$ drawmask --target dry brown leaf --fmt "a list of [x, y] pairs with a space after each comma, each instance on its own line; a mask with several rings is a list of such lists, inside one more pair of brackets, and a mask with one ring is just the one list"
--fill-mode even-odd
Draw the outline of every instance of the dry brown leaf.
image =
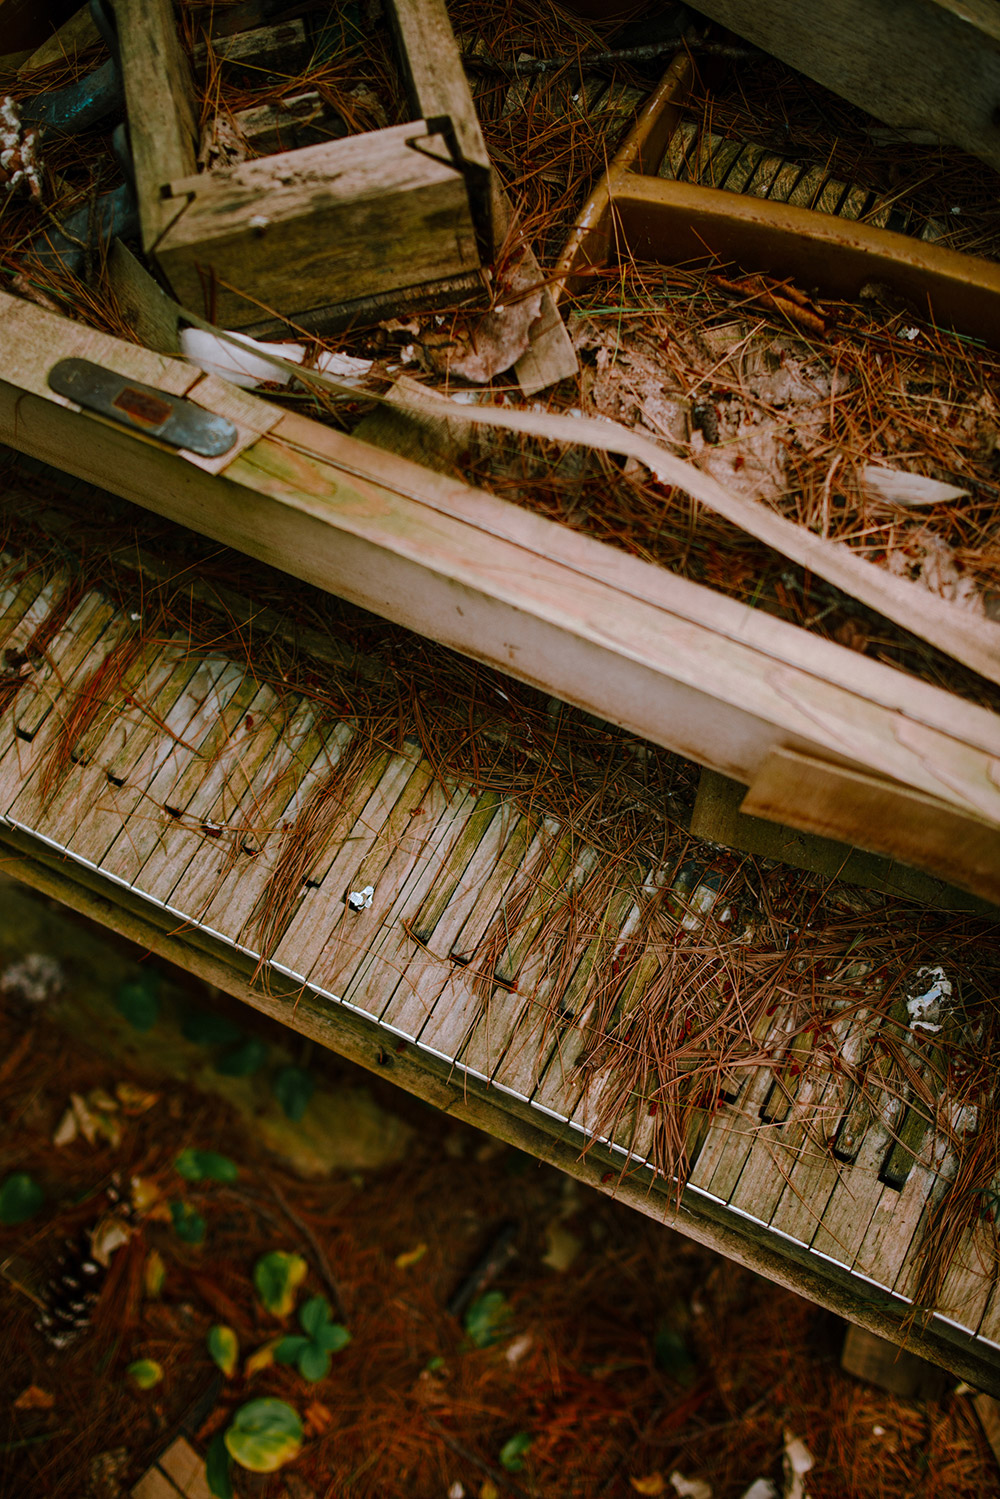
[[32, 1384], [27, 1387], [17, 1398], [13, 1403], [13, 1408], [17, 1410], [49, 1410], [53, 1408], [55, 1403], [54, 1396], [39, 1386]]
[[130, 1082], [125, 1081], [115, 1084], [115, 1095], [124, 1112], [130, 1115], [138, 1115], [146, 1112], [159, 1101], [160, 1094], [142, 1089]]
[[474, 383], [484, 384], [511, 368], [526, 351], [530, 341], [530, 328], [541, 315], [542, 289], [532, 290], [534, 276], [523, 262], [511, 270], [503, 287], [498, 289], [496, 306], [490, 311], [458, 319], [450, 326], [424, 338], [422, 347], [436, 373], [453, 376], [457, 375]]
[[314, 1400], [309, 1403], [304, 1412], [304, 1421], [307, 1432], [310, 1436], [318, 1436], [329, 1427], [333, 1419], [332, 1414], [328, 1407], [318, 1400]]

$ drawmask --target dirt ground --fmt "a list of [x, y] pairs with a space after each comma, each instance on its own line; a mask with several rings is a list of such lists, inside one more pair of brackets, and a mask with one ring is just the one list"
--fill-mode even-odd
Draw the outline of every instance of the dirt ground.
[[[842, 1322], [623, 1206], [444, 1116], [332, 1057], [298, 1056], [316, 1087], [301, 1126], [337, 1097], [365, 1110], [371, 1166], [303, 1177], [264, 1126], [266, 1109], [205, 1088], [230, 1042], [201, 1040], [200, 1087], [164, 1073], [175, 1015], [221, 1015], [273, 1056], [285, 1040], [277, 1028], [45, 904], [0, 885], [0, 1179], [27, 1172], [44, 1196], [32, 1217], [0, 1230], [0, 1311], [7, 1334], [0, 1376], [0, 1494], [25, 1499], [120, 1499], [183, 1426], [202, 1453], [247, 1400], [276, 1396], [299, 1412], [305, 1437], [296, 1461], [266, 1477], [233, 1467], [234, 1493], [280, 1499], [496, 1499], [506, 1494], [572, 1499], [640, 1493], [740, 1499], [757, 1479], [754, 1496], [802, 1494], [783, 1479], [782, 1452], [797, 1437], [814, 1459], [803, 1481], [811, 1498], [1000, 1494], [997, 1469], [967, 1396], [950, 1385], [940, 1401], [903, 1402], [841, 1372]], [[309, 1268], [297, 1299], [323, 1296], [351, 1339], [317, 1382], [278, 1362], [248, 1373], [247, 1357], [297, 1327], [266, 1312], [253, 1286], [254, 1264], [274, 1249], [301, 1255]], [[106, 1188], [117, 1178], [135, 1203], [85, 1326], [67, 1348], [53, 1349], [37, 1327], [61, 1247], [109, 1216]], [[490, 1327], [450, 1313], [447, 1306], [484, 1254], [506, 1237], [514, 1250], [490, 1285]], [[235, 1181], [187, 1181], [175, 1167], [182, 1149], [219, 1152], [238, 1169]], [[229, 1326], [240, 1343], [236, 1373], [222, 1380], [206, 1345], [209, 1328]], [[80, 1038], [80, 1008], [96, 1016], [101, 993], [131, 1039], [128, 1060], [114, 1025], [88, 1020], [89, 1042]], [[145, 1032], [121, 1015], [139, 992], [157, 995], [155, 1019]], [[139, 1360], [155, 1361], [163, 1378], [144, 1391], [127, 1371]], [[32, 952], [59, 965], [35, 967], [35, 998], [21, 965]], [[336, 1129], [350, 1161], [351, 1108]], [[177, 1232], [194, 1219], [205, 1225], [200, 1244]]]

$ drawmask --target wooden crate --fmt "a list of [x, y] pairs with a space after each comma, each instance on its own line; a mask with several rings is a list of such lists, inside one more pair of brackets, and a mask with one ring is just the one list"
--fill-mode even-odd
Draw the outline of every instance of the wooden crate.
[[182, 305], [225, 326], [264, 333], [282, 330], [287, 321], [311, 331], [327, 331], [403, 309], [482, 295], [480, 257], [492, 253], [493, 174], [442, 0], [392, 0], [389, 6], [415, 116], [411, 123], [280, 153], [220, 170], [197, 172], [198, 129], [189, 63], [180, 46], [170, 0], [118, 0], [116, 11], [144, 251], [157, 263]]

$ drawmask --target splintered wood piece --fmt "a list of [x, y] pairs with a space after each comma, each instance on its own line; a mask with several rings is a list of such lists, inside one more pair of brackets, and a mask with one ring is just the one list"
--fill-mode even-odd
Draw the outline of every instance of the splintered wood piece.
[[151, 254], [162, 233], [184, 205], [162, 196], [164, 183], [193, 175], [197, 168], [198, 122], [190, 69], [179, 42], [171, 0], [116, 0], [115, 10], [128, 117], [131, 125], [130, 142], [144, 251]]
[[804, 8], [794, 0], [772, 0], [763, 8], [752, 0], [705, 0], [703, 13], [892, 126], [925, 128], [1000, 169], [1000, 128], [991, 115], [1000, 92], [1000, 19], [990, 0], [902, 0], [889, 12], [860, 0], [838, 0], [820, 9]]
[[229, 35], [217, 35], [207, 43], [197, 43], [192, 52], [192, 62], [196, 70], [203, 71], [215, 60], [230, 72], [251, 68], [256, 74], [263, 72], [295, 74], [307, 59], [307, 38], [304, 22], [299, 18], [276, 24], [252, 28]]
[[752, 783], [740, 809], [746, 814], [790, 824], [824, 836], [847, 835], [849, 842], [907, 862], [918, 862], [932, 847], [934, 869], [957, 882], [967, 883], [969, 869], [977, 871], [979, 889], [992, 892], [994, 902], [1000, 904], [1000, 828], [978, 817], [954, 813], [936, 798], [908, 789], [900, 799], [908, 806], [908, 813], [889, 822], [882, 816], [882, 787], [877, 778], [858, 770], [831, 765], [789, 749], [775, 750]]
[[[238, 164], [228, 169], [171, 182], [171, 196], [163, 201], [177, 205], [176, 217], [157, 243], [156, 256], [181, 305], [225, 327], [243, 327], [260, 320], [261, 309], [294, 319], [312, 309], [470, 272], [479, 265], [465, 179], [453, 163], [442, 135], [420, 121]], [[206, 306], [206, 285], [214, 305]]]
[[993, 909], [987, 903], [908, 866], [853, 848], [848, 844], [810, 834], [744, 814], [740, 809], [748, 788], [706, 769], [701, 774], [690, 826], [692, 835], [701, 839], [860, 886], [943, 909], [987, 913]]

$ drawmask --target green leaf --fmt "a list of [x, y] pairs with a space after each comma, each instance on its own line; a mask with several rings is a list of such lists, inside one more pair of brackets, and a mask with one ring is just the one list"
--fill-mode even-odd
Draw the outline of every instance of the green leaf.
[[426, 1371], [432, 1373], [442, 1369], [445, 1365], [445, 1361], [444, 1357], [440, 1355], [436, 1355], [429, 1360], [426, 1366]]
[[328, 1301], [323, 1296], [314, 1296], [302, 1305], [299, 1311], [299, 1321], [306, 1334], [311, 1338], [315, 1339], [318, 1335], [320, 1330], [329, 1324], [331, 1313]]
[[199, 1244], [203, 1242], [206, 1234], [206, 1224], [204, 1218], [195, 1210], [191, 1204], [183, 1200], [175, 1200], [169, 1204], [174, 1229], [181, 1241], [192, 1244]]
[[315, 1081], [308, 1073], [294, 1066], [289, 1066], [280, 1070], [274, 1078], [273, 1087], [276, 1098], [287, 1117], [294, 1122], [298, 1122], [302, 1119], [315, 1088]]
[[9, 1176], [0, 1188], [0, 1225], [13, 1226], [24, 1222], [38, 1212], [44, 1202], [44, 1195], [41, 1189], [29, 1174], [21, 1172]]
[[501, 1465], [509, 1472], [521, 1472], [525, 1466], [524, 1458], [532, 1446], [532, 1438], [528, 1433], [520, 1432], [509, 1439], [502, 1448], [499, 1457]]
[[509, 1304], [501, 1292], [494, 1290], [486, 1293], [471, 1303], [464, 1318], [464, 1329], [473, 1343], [480, 1348], [486, 1348], [506, 1335], [512, 1314]]
[[285, 1364], [294, 1363], [305, 1349], [310, 1346], [310, 1338], [300, 1335], [288, 1335], [280, 1340], [274, 1348], [274, 1357], [276, 1361]]
[[143, 974], [139, 979], [122, 983], [116, 991], [114, 1002], [116, 1008], [126, 1021], [139, 1031], [146, 1032], [154, 1026], [159, 1016], [159, 1001], [157, 995], [159, 980], [155, 974]]
[[298, 1358], [298, 1369], [303, 1378], [311, 1382], [316, 1382], [326, 1377], [329, 1372], [331, 1363], [330, 1354], [316, 1343], [309, 1342]]
[[208, 1350], [215, 1363], [227, 1378], [231, 1378], [236, 1370], [239, 1358], [239, 1344], [237, 1336], [233, 1329], [224, 1325], [215, 1325], [209, 1331], [207, 1338]]
[[281, 1251], [273, 1251], [258, 1259], [253, 1274], [254, 1283], [261, 1301], [268, 1311], [278, 1318], [288, 1317], [294, 1308], [297, 1288], [305, 1278], [308, 1268], [306, 1262], [300, 1255]]
[[257, 1072], [267, 1059], [268, 1049], [265, 1043], [255, 1037], [250, 1037], [222, 1055], [215, 1064], [215, 1070], [224, 1076], [237, 1077], [248, 1077]]
[[342, 1351], [351, 1341], [351, 1335], [347, 1328], [340, 1324], [331, 1324], [320, 1329], [315, 1338], [317, 1345], [328, 1352], [333, 1353]]
[[207, 1045], [233, 1045], [243, 1039], [243, 1032], [240, 1027], [226, 1017], [208, 1010], [190, 1011], [185, 1017], [181, 1025], [182, 1033], [187, 1040], [196, 1044]]
[[199, 1150], [194, 1148], [185, 1148], [175, 1159], [174, 1168], [186, 1181], [195, 1182], [206, 1180], [228, 1183], [235, 1182], [239, 1176], [239, 1169], [232, 1160], [216, 1152]]
[[656, 1331], [654, 1339], [654, 1357], [657, 1368], [683, 1385], [689, 1385], [693, 1382], [695, 1374], [695, 1363], [686, 1345], [674, 1329], [666, 1325], [661, 1325]]
[[233, 1490], [230, 1475], [231, 1460], [225, 1444], [225, 1435], [220, 1431], [211, 1442], [206, 1455], [206, 1479], [210, 1490], [216, 1499], [233, 1499]]
[[302, 1424], [296, 1411], [284, 1402], [271, 1398], [262, 1398], [248, 1403], [237, 1411], [232, 1424], [225, 1433], [225, 1445], [231, 1457], [244, 1468], [257, 1473], [273, 1472], [296, 1457], [302, 1445]]
[[138, 1389], [146, 1391], [156, 1386], [164, 1377], [163, 1369], [159, 1363], [150, 1359], [143, 1359], [131, 1363], [125, 1371], [127, 1376]]

